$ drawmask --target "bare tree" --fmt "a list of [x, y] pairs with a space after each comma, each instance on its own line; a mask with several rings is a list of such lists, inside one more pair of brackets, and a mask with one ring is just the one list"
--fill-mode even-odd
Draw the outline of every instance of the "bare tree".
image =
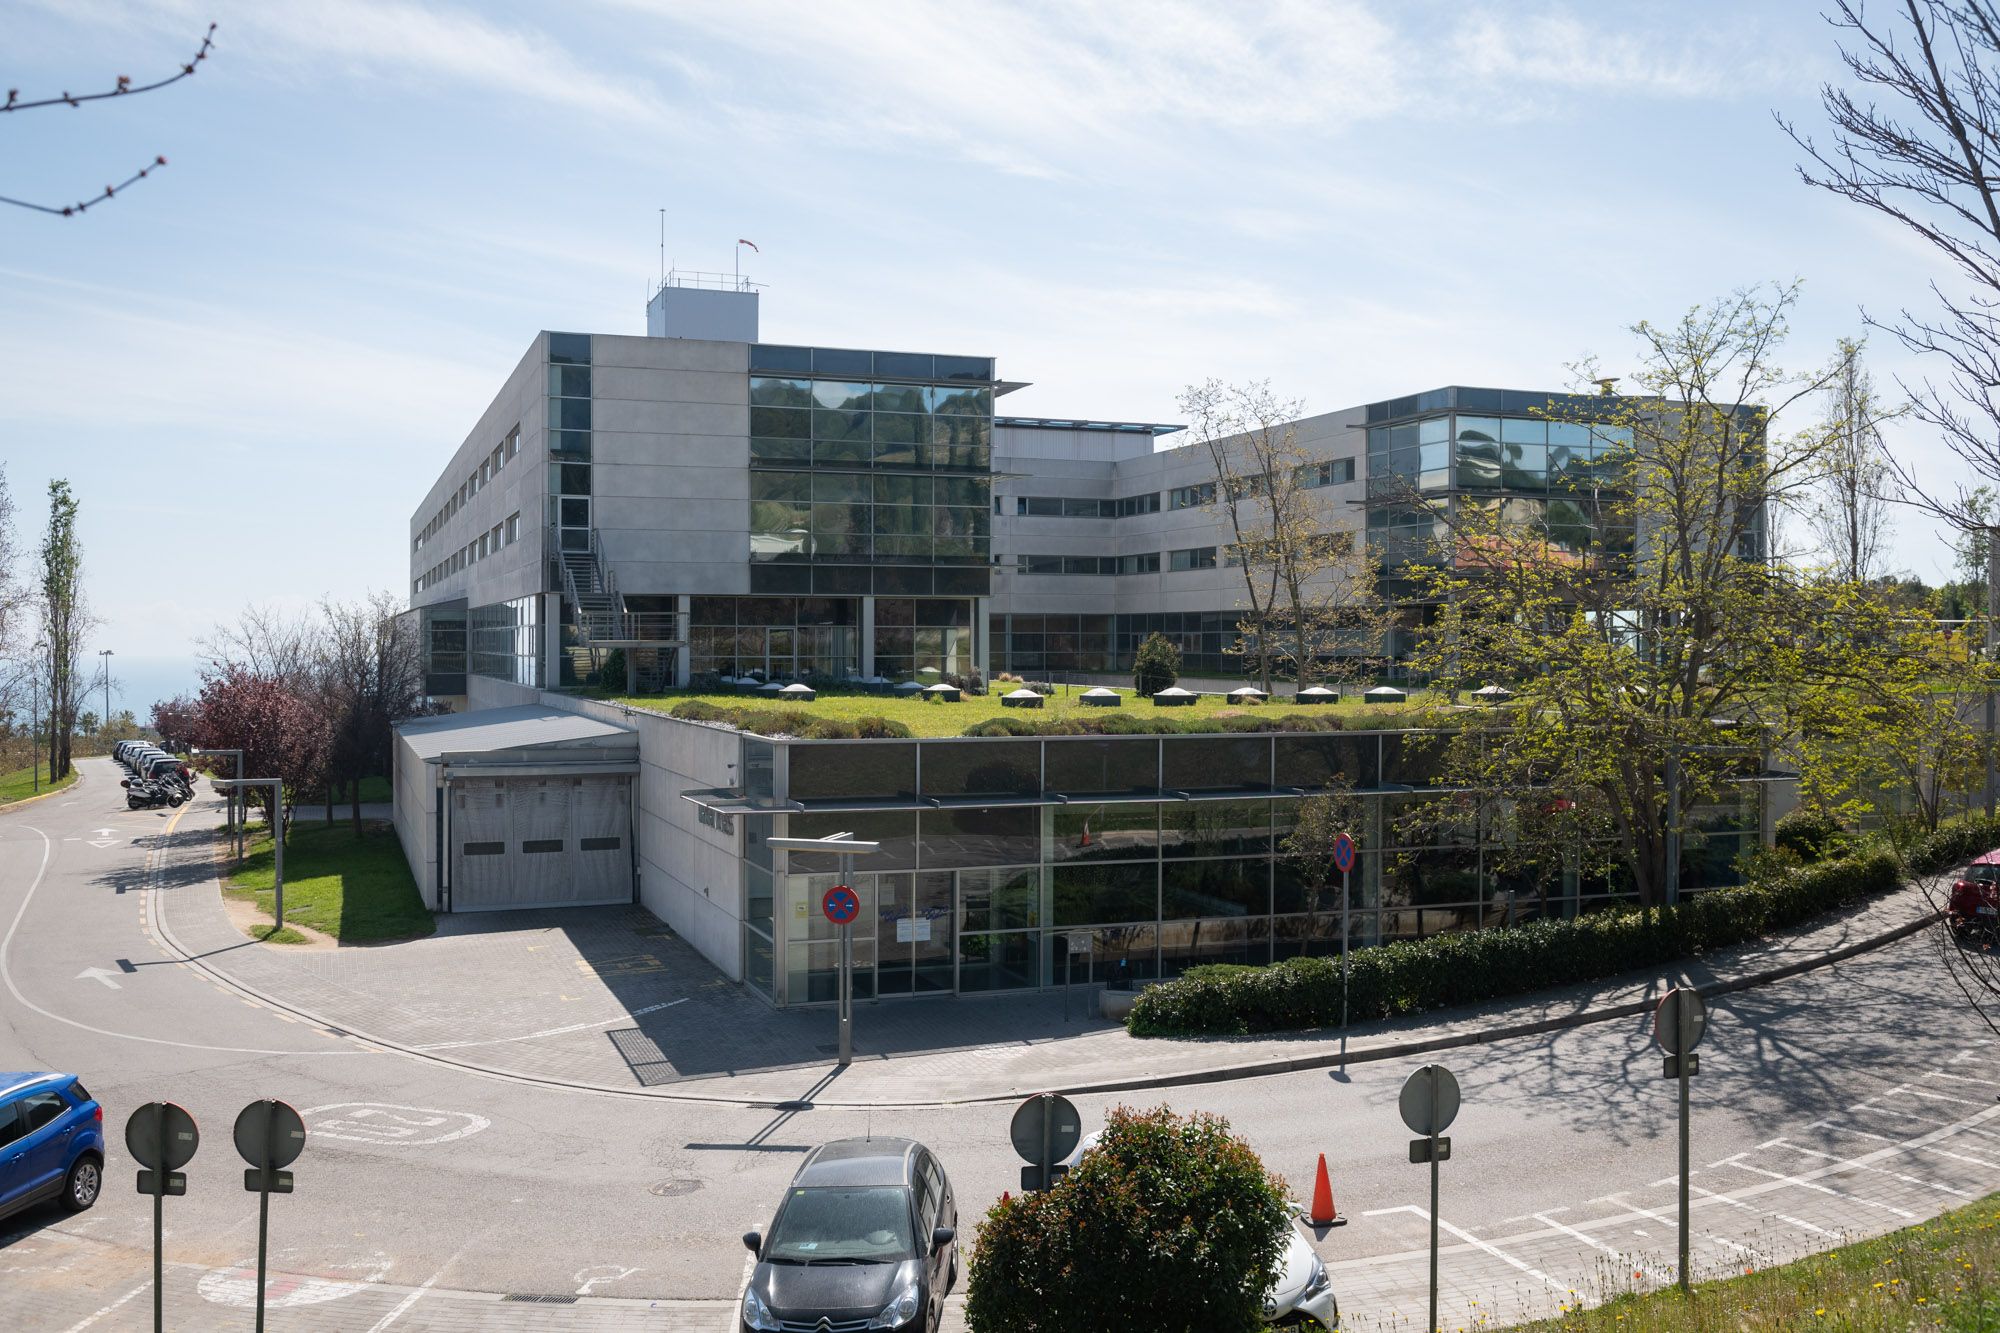
[[1228, 552], [1245, 585], [1243, 615], [1239, 622], [1240, 652], [1255, 663], [1262, 687], [1268, 694], [1273, 678], [1273, 618], [1280, 574], [1275, 562], [1250, 558], [1250, 554], [1268, 545], [1274, 524], [1268, 480], [1281, 469], [1288, 474], [1297, 448], [1289, 425], [1300, 413], [1300, 403], [1279, 401], [1266, 381], [1237, 386], [1213, 378], [1184, 390], [1176, 401], [1197, 443], [1207, 451], [1215, 474], [1208, 503], [1221, 509], [1231, 525]]
[[216, 626], [212, 634], [196, 642], [203, 658], [203, 676], [218, 676], [233, 666], [263, 678], [280, 681], [296, 691], [304, 691], [316, 680], [324, 653], [321, 627], [307, 614], [289, 614], [274, 606], [252, 606], [245, 609], [234, 624]]
[[[0, 114], [61, 106], [76, 108], [86, 103], [130, 97], [164, 88], [192, 76], [211, 51], [216, 24], [211, 23], [196, 54], [173, 74], [150, 83], [134, 86], [128, 76], [119, 75], [110, 89], [93, 93], [73, 94], [65, 90], [57, 96], [22, 101], [18, 89], [9, 89], [4, 103], [0, 103]], [[62, 217], [76, 216], [105, 201], [168, 163], [164, 156], [156, 156], [151, 162], [140, 168], [125, 180], [114, 185], [106, 185], [101, 193], [69, 205], [46, 205], [0, 195], [0, 203]]]
[[[1975, 476], [2000, 483], [2000, 160], [2000, 4], [1990, 0], [1908, 0], [1870, 12], [1857, 0], [1837, 0], [1827, 21], [1843, 35], [1842, 60], [1856, 88], [1823, 85], [1820, 98], [1832, 135], [1824, 144], [1781, 116], [1778, 123], [1806, 156], [1798, 171], [1804, 182], [1869, 208], [1926, 241], [1948, 264], [1950, 283], [1931, 282], [1935, 310], [1920, 315], [1905, 307], [1892, 319], [1863, 318], [1942, 368], [1943, 380], [1903, 386], [1915, 417], [1934, 427]], [[1924, 489], [1907, 462], [1892, 454], [1887, 460], [1918, 504], [1941, 517], [1969, 528], [1964, 486], [1952, 496]]]
[[1839, 578], [1859, 585], [1879, 575], [1885, 542], [1891, 530], [1891, 509], [1902, 491], [1881, 436], [1880, 425], [1887, 417], [1866, 367], [1860, 361], [1860, 344], [1843, 338], [1838, 349], [1836, 376], [1827, 391], [1827, 443], [1820, 476], [1804, 501], [1807, 525]]
[[327, 780], [329, 811], [336, 785], [349, 787], [353, 830], [361, 833], [360, 786], [364, 778], [389, 773], [394, 723], [427, 711], [423, 652], [415, 619], [402, 614], [394, 597], [377, 592], [358, 604], [323, 601], [322, 669], [320, 675], [330, 733]]

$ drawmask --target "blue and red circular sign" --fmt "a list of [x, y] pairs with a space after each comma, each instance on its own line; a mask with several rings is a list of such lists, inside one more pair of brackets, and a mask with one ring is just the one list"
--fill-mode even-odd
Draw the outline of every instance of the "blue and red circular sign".
[[1342, 832], [1337, 837], [1333, 846], [1332, 858], [1337, 869], [1345, 874], [1351, 871], [1356, 859], [1356, 846], [1348, 833]]
[[837, 925], [849, 925], [857, 919], [861, 909], [858, 897], [851, 888], [845, 885], [836, 885], [825, 892], [822, 902], [822, 910], [828, 920]]

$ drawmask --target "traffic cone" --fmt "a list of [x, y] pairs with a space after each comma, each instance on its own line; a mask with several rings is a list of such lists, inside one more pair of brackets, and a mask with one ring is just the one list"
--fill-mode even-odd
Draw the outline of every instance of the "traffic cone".
[[1000, 1202], [1003, 1205], [1010, 1201], [1010, 1195], [1008, 1191], [1003, 1190], [1003, 1193]]
[[1337, 1215], [1324, 1154], [1319, 1154], [1310, 1220], [1315, 1227], [1326, 1227], [1344, 1225], [1346, 1220]]

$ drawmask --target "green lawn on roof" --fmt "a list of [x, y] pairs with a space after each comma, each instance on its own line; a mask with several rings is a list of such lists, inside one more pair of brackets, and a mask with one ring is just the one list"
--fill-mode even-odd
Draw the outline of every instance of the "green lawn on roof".
[[851, 721], [875, 716], [904, 724], [919, 737], [953, 737], [986, 719], [1006, 715], [1029, 721], [1102, 716], [1113, 711], [1144, 717], [1154, 716], [1192, 727], [1227, 716], [1275, 717], [1295, 713], [1337, 716], [1345, 729], [1389, 728], [1409, 724], [1411, 711], [1431, 702], [1429, 691], [1412, 691], [1409, 704], [1365, 705], [1349, 696], [1334, 704], [1300, 706], [1278, 697], [1261, 704], [1242, 704], [1204, 694], [1192, 705], [1163, 708], [1125, 688], [1117, 710], [1080, 703], [1085, 686], [1062, 687], [1037, 710], [1006, 708], [1000, 699], [1003, 692], [1021, 688], [1018, 683], [1001, 682], [987, 695], [966, 695], [957, 703], [891, 695], [823, 692], [814, 703], [796, 703], [755, 693], [673, 691], [641, 696], [603, 695], [606, 701], [666, 713], [678, 704], [694, 699], [722, 708], [794, 709], [817, 716]]

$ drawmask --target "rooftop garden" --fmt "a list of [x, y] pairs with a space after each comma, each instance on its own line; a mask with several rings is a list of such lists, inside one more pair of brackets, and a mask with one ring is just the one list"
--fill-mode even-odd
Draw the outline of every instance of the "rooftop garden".
[[776, 701], [751, 692], [673, 691], [647, 695], [595, 694], [606, 701], [698, 721], [722, 723], [757, 733], [813, 739], [935, 737], [973, 735], [1170, 734], [1274, 731], [1366, 730], [1418, 726], [1445, 701], [1442, 694], [1412, 689], [1407, 703], [1371, 704], [1347, 696], [1332, 704], [1298, 705], [1288, 696], [1247, 704], [1218, 695], [1199, 694], [1190, 702], [1170, 707], [1122, 688], [1116, 707], [1082, 703], [1083, 686], [1058, 686], [1036, 709], [1004, 706], [1002, 693], [1023, 688], [1019, 682], [1002, 682], [987, 694], [964, 694], [955, 702], [934, 697], [826, 690], [809, 702]]

